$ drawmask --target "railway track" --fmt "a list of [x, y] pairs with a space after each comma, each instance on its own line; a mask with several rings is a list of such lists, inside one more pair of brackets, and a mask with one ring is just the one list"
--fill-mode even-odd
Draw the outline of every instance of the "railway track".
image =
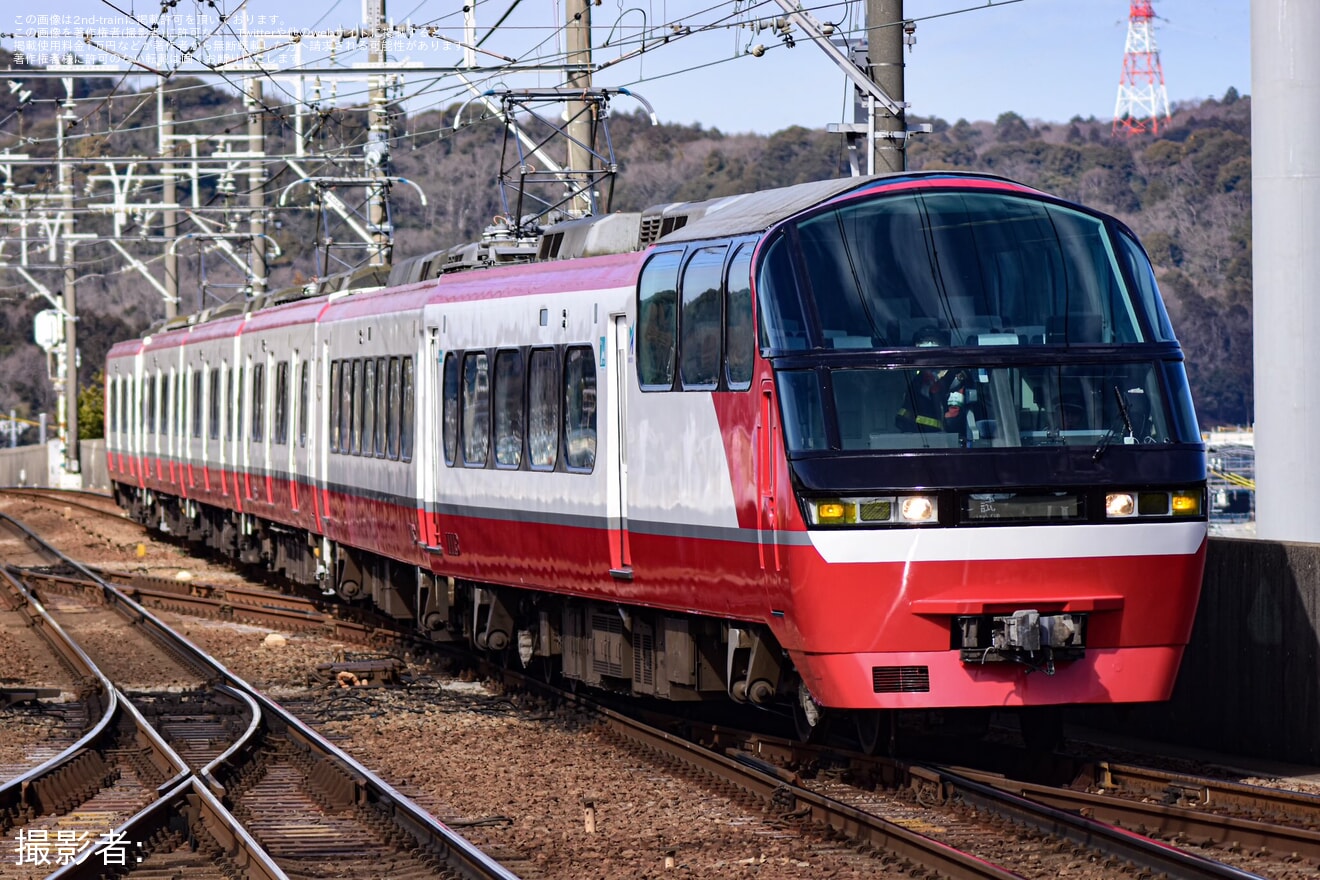
[[[66, 864], [57, 877], [100, 876], [115, 839], [125, 842], [128, 868], [174, 866], [191, 858], [210, 865], [216, 855], [244, 876], [271, 878], [349, 871], [352, 876], [510, 878], [516, 875], [482, 854], [365, 768], [174, 633], [146, 608], [53, 551], [13, 519], [0, 515], [0, 523], [47, 558], [47, 564], [78, 573], [64, 576], [66, 591], [80, 578], [83, 592], [93, 598], [80, 613], [72, 610], [69, 592], [60, 594], [65, 619], [83, 618], [78, 627], [85, 636], [106, 625], [100, 613], [111, 608], [127, 621], [97, 652], [120, 675], [135, 677], [141, 670], [120, 665], [124, 656], [153, 650], [158, 656], [145, 666], [169, 666], [165, 690], [139, 680], [131, 698], [78, 647], [30, 588], [19, 583], [23, 572], [10, 570], [5, 581], [17, 601], [29, 604], [59, 637], [87, 675], [95, 677], [106, 702], [100, 722], [72, 749], [0, 787], [0, 813], [6, 826], [42, 832], [33, 823], [73, 813], [99, 812], [112, 830], [100, 832], [106, 844], [80, 864]], [[132, 774], [134, 785], [122, 785], [129, 764], [110, 766], [128, 732], [133, 738], [125, 760], [146, 755], [147, 772]], [[200, 860], [187, 839], [202, 836], [207, 857]], [[137, 644], [120, 653], [107, 648], [131, 636]], [[96, 802], [97, 798], [114, 800], [112, 808]]]
[[66, 507], [122, 519], [127, 518], [122, 510], [115, 503], [112, 497], [108, 494], [83, 490], [71, 490], [5, 487], [0, 489], [0, 494], [57, 504], [61, 507]]
[[[1139, 776], [1134, 768], [1104, 763], [1091, 772], [1095, 789], [1144, 791], [1162, 803], [1137, 805], [1125, 811], [1119, 798], [1091, 791], [1096, 803], [1066, 797], [1087, 793], [1014, 782], [1004, 777], [940, 767], [904, 768], [858, 755], [849, 759], [854, 773], [866, 779], [884, 779], [917, 792], [917, 799], [931, 803], [960, 805], [1003, 818], [997, 821], [1034, 828], [1037, 835], [1098, 864], [1126, 865], [1171, 877], [1247, 878], [1256, 875], [1187, 853], [1157, 841], [1139, 840], [1145, 834], [1190, 846], [1218, 845], [1227, 853], [1246, 852], [1254, 866], [1274, 858], [1280, 869], [1304, 877], [1311, 854], [1305, 815], [1316, 806], [1303, 796], [1289, 808], [1302, 816], [1291, 831], [1263, 820], [1289, 810], [1249, 800], [1248, 793], [1236, 792], [1237, 821], [1210, 832], [1215, 816], [1184, 817], [1170, 807], [1188, 808], [1191, 799], [1221, 804], [1231, 800], [1210, 782], [1181, 777], [1176, 785], [1182, 805], [1169, 803], [1171, 781]], [[693, 758], [700, 750], [669, 733], [644, 743], [648, 736], [620, 726], [616, 735], [727, 787], [734, 788], [782, 813], [873, 849], [880, 860], [920, 867], [951, 878], [1019, 876], [940, 841], [910, 837], [910, 828], [868, 813], [865, 798], [831, 798], [774, 763], [802, 766], [820, 762], [819, 754], [797, 751], [800, 747], [763, 738], [742, 742], [727, 755], [714, 755], [741, 769], [736, 775], [719, 761]], [[307, 598], [281, 595], [262, 589], [221, 587], [128, 573], [106, 573], [146, 605], [208, 616], [244, 620], [292, 630], [327, 628], [337, 637], [382, 642], [406, 637], [375, 626], [338, 621], [334, 609]], [[66, 574], [41, 574], [50, 589], [76, 589]], [[741, 733], [707, 733], [704, 737], [727, 751]], [[237, 792], [248, 784], [240, 773], [232, 789]], [[280, 773], [311, 772], [281, 765]], [[759, 780], [751, 780], [746, 771], [763, 773]]]
[[[976, 778], [973, 772], [904, 764], [857, 755], [858, 760], [869, 763], [869, 779], [888, 779], [897, 790], [908, 789], [902, 797], [877, 796], [873, 790], [837, 782], [835, 774], [826, 774], [826, 783], [813, 783], [792, 767], [804, 767], [819, 759], [820, 751], [779, 740], [764, 750], [758, 737], [743, 741], [744, 749], [726, 745], [739, 734], [705, 726], [701, 736], [707, 746], [588, 702], [614, 735], [708, 780], [718, 787], [735, 788], [782, 815], [814, 826], [873, 852], [879, 865], [911, 871], [923, 870], [956, 880], [1052, 875], [1052, 870], [1024, 872], [1020, 857], [1025, 852], [1055, 853], [1068, 864], [1090, 863], [1096, 872], [1082, 876], [1158, 876], [1191, 880], [1259, 880], [1263, 875], [1227, 865], [1135, 832], [1130, 814], [1115, 814], [1111, 821], [1081, 809], [1059, 808], [1016, 791], [1017, 784], [996, 776], [999, 786]], [[1006, 861], [1003, 843], [1006, 827], [1013, 830], [1016, 862]], [[536, 688], [542, 685], [506, 671], [521, 686]], [[581, 700], [580, 696], [561, 695], [562, 699]], [[1285, 861], [1304, 872], [1306, 866]]]

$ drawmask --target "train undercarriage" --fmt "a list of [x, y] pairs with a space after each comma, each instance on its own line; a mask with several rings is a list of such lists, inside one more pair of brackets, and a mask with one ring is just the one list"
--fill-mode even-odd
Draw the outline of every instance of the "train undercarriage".
[[[448, 577], [266, 519], [117, 483], [115, 500], [139, 523], [342, 601], [371, 607], [434, 642], [463, 642], [514, 667], [619, 694], [675, 701], [728, 701], [760, 707], [791, 718], [798, 739], [814, 741], [839, 728], [869, 753], [894, 748], [900, 723], [965, 738], [977, 738], [988, 729], [989, 710], [962, 709], [946, 711], [834, 710], [817, 705], [770, 631], [760, 625], [616, 604]], [[1058, 706], [1021, 709], [1017, 715], [1024, 739], [1033, 750], [1049, 750], [1062, 736], [1062, 715]]]
[[435, 641], [465, 641], [478, 650], [507, 655], [506, 661], [612, 692], [679, 701], [726, 699], [763, 706], [800, 701], [798, 682], [787, 657], [766, 628], [753, 623], [744, 624], [483, 583], [446, 576], [258, 517], [144, 489], [115, 485], [115, 500], [139, 523], [345, 601], [366, 604]]

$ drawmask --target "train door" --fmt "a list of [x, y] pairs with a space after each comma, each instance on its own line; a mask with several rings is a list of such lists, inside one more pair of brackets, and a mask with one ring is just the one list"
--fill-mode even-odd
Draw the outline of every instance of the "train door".
[[612, 315], [608, 348], [603, 344], [601, 353], [603, 364], [609, 371], [605, 380], [613, 393], [607, 396], [608, 435], [613, 441], [614, 453], [607, 462], [608, 476], [607, 521], [610, 525], [611, 574], [620, 578], [629, 578], [633, 575], [628, 532], [628, 458], [627, 427], [629, 328], [626, 314]]
[[[314, 505], [317, 517], [319, 530], [324, 534], [330, 514], [328, 493], [329, 479], [329, 452], [332, 437], [338, 430], [338, 411], [334, 403], [339, 393], [337, 382], [332, 383], [332, 376], [338, 380], [338, 368], [332, 371], [329, 353], [329, 340], [322, 342], [318, 361], [319, 371], [316, 386], [316, 397], [320, 403], [316, 410], [316, 430], [311, 432], [317, 439], [309, 450], [309, 459], [313, 462], [312, 469], [317, 501]], [[320, 426], [327, 426], [325, 431], [320, 430]]]
[[144, 471], [145, 457], [144, 425], [145, 411], [145, 385], [148, 372], [144, 355], [140, 354], [135, 358], [134, 369], [133, 394], [131, 406], [133, 431], [131, 447], [132, 451], [133, 473], [139, 488], [145, 488], [145, 475]]
[[307, 362], [302, 358], [300, 349], [294, 347], [286, 365], [276, 368], [284, 375], [276, 382], [277, 408], [283, 407], [284, 415], [281, 438], [286, 445], [283, 464], [286, 469], [287, 491], [292, 511], [296, 514], [301, 510], [298, 476], [301, 471], [298, 458], [298, 452], [306, 441], [305, 431], [302, 427], [305, 423], [307, 368]]
[[[442, 536], [439, 507], [440, 489], [440, 476], [443, 472], [442, 423], [445, 403], [443, 394], [444, 356], [439, 343], [439, 327], [429, 327], [428, 331], [425, 363], [429, 364], [425, 374], [418, 377], [419, 382], [429, 383], [429, 389], [419, 389], [416, 399], [423, 402], [423, 411], [415, 421], [422, 440], [416, 448], [429, 451], [415, 457], [415, 491], [419, 514], [420, 541], [423, 546], [438, 547]], [[389, 381], [391, 390], [396, 382], [395, 370], [391, 359]]]
[[756, 474], [758, 550], [761, 568], [768, 574], [777, 573], [781, 568], [778, 528], [778, 452], [781, 442], [772, 379], [764, 378], [761, 382], [759, 395], [756, 434]]

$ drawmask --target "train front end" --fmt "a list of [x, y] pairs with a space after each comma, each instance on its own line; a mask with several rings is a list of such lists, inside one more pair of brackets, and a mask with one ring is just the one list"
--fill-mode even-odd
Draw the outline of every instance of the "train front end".
[[1170, 695], [1199, 597], [1207, 533], [1204, 454], [1180, 350], [1157, 289], [1149, 260], [1131, 232], [1116, 220], [1003, 181], [950, 175], [887, 179], [798, 215], [772, 229], [760, 246], [755, 269], [761, 349], [771, 364], [784, 456], [764, 496], [781, 493], [774, 538], [784, 563], [769, 592], [772, 622], [814, 704], [843, 709], [1034, 706], [1163, 700]]

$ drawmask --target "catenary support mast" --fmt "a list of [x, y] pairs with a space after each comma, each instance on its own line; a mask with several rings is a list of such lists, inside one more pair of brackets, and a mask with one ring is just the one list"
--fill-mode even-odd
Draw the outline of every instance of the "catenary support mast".
[[906, 169], [906, 121], [904, 109], [905, 80], [904, 71], [904, 20], [903, 0], [867, 0], [867, 35], [870, 78], [898, 105], [898, 112], [890, 112], [879, 106], [875, 107], [876, 136], [872, 143], [874, 169], [876, 173], [899, 172]]

